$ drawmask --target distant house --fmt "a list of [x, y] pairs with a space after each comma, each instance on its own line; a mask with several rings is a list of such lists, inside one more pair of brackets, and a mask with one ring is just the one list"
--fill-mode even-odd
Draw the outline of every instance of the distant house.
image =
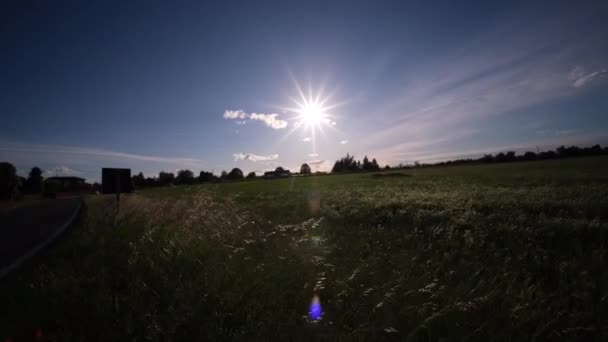
[[291, 172], [288, 170], [277, 170], [273, 171], [268, 171], [264, 173], [264, 178], [267, 179], [282, 178], [286, 178], [291, 176]]
[[91, 188], [89, 184], [85, 183], [85, 179], [77, 177], [69, 176], [63, 177], [50, 177], [44, 180], [44, 187], [43, 196], [49, 198], [53, 198], [77, 196], [90, 192]]

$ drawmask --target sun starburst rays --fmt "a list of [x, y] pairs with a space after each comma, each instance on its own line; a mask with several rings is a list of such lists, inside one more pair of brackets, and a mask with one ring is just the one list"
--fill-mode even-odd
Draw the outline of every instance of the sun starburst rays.
[[325, 93], [325, 82], [318, 87], [316, 93], [309, 82], [308, 87], [304, 88], [292, 77], [292, 79], [296, 92], [296, 97], [289, 97], [292, 105], [285, 107], [278, 107], [284, 113], [293, 115], [288, 119], [291, 123], [290, 128], [280, 140], [281, 141], [290, 136], [296, 131], [300, 131], [302, 135], [310, 139], [303, 140], [311, 143], [312, 151], [311, 155], [317, 155], [317, 138], [320, 136], [326, 136], [326, 129], [337, 131], [336, 127], [335, 116], [332, 111], [345, 103], [334, 103], [330, 102], [336, 92]]

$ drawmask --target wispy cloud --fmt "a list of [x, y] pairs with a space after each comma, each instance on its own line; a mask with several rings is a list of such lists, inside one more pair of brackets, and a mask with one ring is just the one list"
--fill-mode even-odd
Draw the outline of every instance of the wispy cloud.
[[44, 177], [63, 176], [75, 176], [80, 175], [83, 173], [82, 172], [72, 169], [66, 166], [56, 166], [43, 172]]
[[226, 110], [223, 115], [223, 118], [226, 119], [244, 119], [248, 116], [247, 115], [244, 111], [240, 110]]
[[268, 126], [274, 129], [281, 129], [286, 128], [288, 124], [287, 121], [281, 120], [277, 118], [279, 114], [273, 113], [275, 114], [261, 114], [253, 113], [248, 117], [252, 120], [258, 120], [263, 122]]
[[135, 154], [94, 148], [67, 146], [49, 145], [10, 143], [0, 143], [0, 151], [22, 153], [36, 153], [58, 155], [56, 154], [75, 155], [115, 158], [162, 163], [177, 164], [205, 163], [202, 159], [190, 158], [169, 157]]
[[310, 156], [308, 157], [316, 157], [320, 155], [317, 153], [312, 153], [308, 155]]
[[311, 142], [312, 140], [312, 138], [310, 137], [306, 137], [301, 140], [304, 142]]
[[580, 131], [576, 129], [540, 129], [542, 130], [537, 130], [536, 133], [542, 136], [554, 136], [556, 137], [570, 135], [571, 135], [576, 133]]
[[[575, 40], [565, 42], [559, 34], [546, 35], [547, 30], [520, 29], [511, 22], [504, 26], [482, 33], [457, 50], [450, 51], [424, 66], [417, 66], [415, 70], [405, 70], [403, 76], [403, 88], [395, 91], [361, 124], [376, 128], [372, 133], [365, 136], [358, 143], [369, 147], [373, 150], [383, 150], [383, 158], [388, 161], [399, 159], [403, 154], [417, 151], [423, 145], [428, 152], [434, 152], [444, 147], [429, 143], [437, 137], [443, 138], [443, 143], [453, 150], [460, 148], [450, 142], [470, 140], [477, 130], [485, 128], [496, 116], [523, 111], [543, 103], [575, 96], [580, 92], [576, 90], [608, 72], [596, 66], [603, 62], [591, 58], [586, 47]], [[580, 64], [595, 72], [583, 72], [582, 68], [572, 70], [573, 66]], [[508, 40], [497, 39], [502, 36], [509, 36]]]
[[586, 84], [590, 82], [594, 79], [608, 73], [607, 69], [598, 70], [590, 73], [584, 73], [584, 70], [580, 67], [576, 67], [571, 71], [571, 76], [573, 80], [573, 86], [577, 88], [583, 87]]
[[209, 166], [206, 161], [195, 158], [172, 157], [138, 154], [88, 147], [57, 145], [47, 145], [31, 143], [0, 141], [0, 160], [6, 160], [14, 164], [21, 173], [26, 174], [32, 166], [37, 166], [47, 170], [57, 170], [57, 164], [68, 169], [58, 169], [62, 172], [78, 172], [79, 176], [92, 181], [99, 180], [102, 167], [120, 167], [131, 168], [133, 172], [142, 171], [146, 174], [151, 175], [155, 174], [162, 169], [182, 169], [201, 170]]
[[237, 124], [242, 125], [246, 124], [247, 120], [246, 119], [264, 122], [267, 126], [273, 129], [282, 129], [288, 127], [288, 122], [284, 120], [279, 119], [279, 114], [275, 113], [268, 114], [258, 113], [253, 113], [249, 114], [241, 110], [225, 110], [223, 117], [224, 119], [235, 120]]
[[275, 160], [279, 158], [279, 154], [263, 155], [258, 155], [251, 153], [234, 153], [233, 156], [235, 161], [244, 160], [252, 161], [253, 162], [264, 161]]
[[344, 140], [340, 141], [340, 144], [347, 144], [350, 142], [347, 140]]

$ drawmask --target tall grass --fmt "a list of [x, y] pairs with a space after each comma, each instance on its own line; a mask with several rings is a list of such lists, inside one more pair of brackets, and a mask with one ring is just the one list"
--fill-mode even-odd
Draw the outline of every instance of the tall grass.
[[[221, 340], [246, 339], [263, 340], [358, 339], [379, 340], [604, 340], [608, 338], [608, 278], [606, 274], [608, 238], [608, 183], [605, 157], [562, 162], [523, 163], [515, 165], [440, 168], [408, 171], [409, 177], [374, 177], [368, 174], [305, 178], [158, 189], [125, 198], [118, 216], [110, 198], [92, 197], [79, 226], [37, 263], [0, 285], [2, 321], [0, 338], [27, 335], [39, 327], [52, 340]], [[314, 294], [319, 295], [324, 314], [319, 321], [310, 320], [307, 309]]]

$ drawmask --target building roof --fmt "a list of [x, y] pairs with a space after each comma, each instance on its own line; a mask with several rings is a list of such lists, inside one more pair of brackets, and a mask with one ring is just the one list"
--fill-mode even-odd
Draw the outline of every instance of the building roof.
[[69, 176], [57, 176], [55, 177], [50, 177], [45, 179], [45, 181], [49, 181], [76, 182], [83, 182], [86, 180], [84, 179], [79, 177]]

